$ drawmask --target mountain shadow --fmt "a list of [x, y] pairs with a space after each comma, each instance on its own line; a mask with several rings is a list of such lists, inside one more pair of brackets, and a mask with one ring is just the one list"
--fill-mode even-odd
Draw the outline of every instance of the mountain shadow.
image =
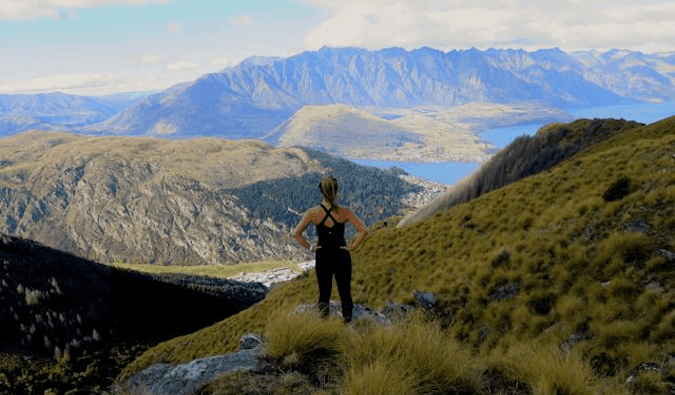
[[[138, 345], [149, 346], [174, 337], [192, 332], [237, 313], [264, 298], [268, 288], [259, 283], [247, 284], [221, 279], [192, 276], [155, 276], [109, 267], [27, 240], [11, 237], [0, 233], [0, 323], [0, 351], [1, 355], [24, 355], [45, 360], [53, 359], [64, 363], [77, 361], [84, 357], [118, 348], [122, 345], [132, 348]], [[17, 371], [3, 369], [5, 380], [0, 380], [0, 393], [6, 393], [15, 384], [12, 394], [31, 393], [21, 386]], [[32, 387], [45, 386], [48, 382], [35, 382]], [[95, 381], [103, 378], [84, 377]], [[8, 367], [4, 360], [1, 366]]]

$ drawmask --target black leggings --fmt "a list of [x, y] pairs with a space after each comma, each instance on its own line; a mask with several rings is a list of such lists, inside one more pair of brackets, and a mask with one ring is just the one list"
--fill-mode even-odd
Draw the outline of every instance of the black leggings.
[[327, 316], [329, 311], [329, 303], [332, 290], [332, 279], [334, 274], [336, 281], [338, 290], [342, 304], [343, 319], [346, 321], [351, 321], [352, 315], [353, 303], [350, 290], [351, 276], [351, 257], [349, 251], [339, 248], [320, 248], [316, 250], [316, 271], [319, 289], [319, 301], [318, 306], [323, 317]]

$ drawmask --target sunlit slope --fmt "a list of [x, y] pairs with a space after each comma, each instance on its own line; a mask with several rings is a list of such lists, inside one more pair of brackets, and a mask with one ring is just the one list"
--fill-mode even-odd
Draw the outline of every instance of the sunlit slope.
[[548, 169], [566, 160], [581, 151], [626, 130], [644, 125], [633, 121], [609, 119], [580, 119], [567, 124], [553, 123], [540, 128], [534, 136], [523, 135], [517, 138], [507, 146], [498, 152], [472, 174], [459, 182], [446, 192], [438, 196], [423, 208], [404, 217], [397, 226], [408, 226], [433, 215], [437, 212], [468, 201], [486, 193]]
[[[413, 289], [437, 293], [436, 316], [457, 339], [474, 346], [477, 353], [503, 352], [531, 339], [549, 339], [556, 347], [576, 333], [584, 348], [584, 362], [629, 368], [645, 360], [663, 360], [668, 353], [675, 353], [675, 196], [675, 116], [650, 125], [632, 128], [585, 150], [557, 166], [446, 210], [406, 228], [377, 227], [352, 254], [354, 268], [352, 289], [355, 301], [379, 309], [389, 301], [412, 302]], [[249, 331], [264, 331], [270, 316], [287, 313], [299, 302], [315, 303], [318, 293], [314, 272], [272, 290], [264, 301], [252, 308], [195, 333], [167, 341], [146, 352], [123, 372], [120, 379], [157, 362], [175, 363], [235, 350], [239, 337]]]
[[181, 265], [218, 265], [274, 259], [300, 262], [308, 260], [307, 252], [289, 237], [290, 231], [298, 222], [297, 214], [318, 203], [321, 197], [316, 188], [322, 176], [331, 172], [340, 180], [343, 204], [356, 210], [364, 223], [370, 224], [405, 211], [408, 197], [422, 191], [422, 187], [409, 183], [399, 177], [402, 171], [363, 166], [305, 147], [275, 148], [261, 141], [212, 138], [176, 140], [136, 137], [87, 137], [64, 133], [46, 133], [35, 131], [0, 139], [0, 231], [25, 238], [102, 263], [116, 262]]

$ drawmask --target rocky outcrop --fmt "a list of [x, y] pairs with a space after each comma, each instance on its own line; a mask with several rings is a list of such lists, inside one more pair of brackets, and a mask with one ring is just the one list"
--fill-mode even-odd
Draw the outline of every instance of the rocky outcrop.
[[144, 370], [129, 380], [123, 388], [130, 395], [192, 395], [197, 393], [201, 388], [222, 375], [243, 370], [258, 370], [261, 365], [262, 347], [242, 350], [234, 353], [197, 359], [185, 364], [180, 365], [158, 364]]
[[[295, 214], [317, 203], [320, 198], [316, 185], [329, 166], [345, 184], [352, 184], [352, 201], [344, 203], [357, 211], [364, 223], [381, 220], [406, 207], [402, 197], [420, 189], [386, 171], [361, 166], [316, 152], [312, 153], [297, 147], [273, 149], [270, 145], [257, 141], [233, 141], [221, 139], [205, 139], [173, 141], [150, 138], [80, 137], [71, 134], [30, 132], [3, 139], [0, 152], [0, 231], [39, 242], [51, 247], [102, 263], [122, 262], [179, 265], [232, 264], [270, 259], [304, 261], [311, 257], [289, 234], [300, 218]], [[350, 237], [353, 227], [347, 227], [346, 236]], [[368, 184], [368, 188], [361, 188], [358, 183]]]
[[[233, 353], [197, 359], [187, 363], [178, 365], [164, 364], [154, 365], [136, 374], [120, 386], [113, 388], [113, 392], [121, 392], [130, 395], [190, 395], [197, 394], [200, 389], [223, 375], [239, 371], [246, 370], [263, 374], [276, 369], [270, 369], [270, 361], [265, 359], [264, 338], [258, 334], [248, 333], [241, 338], [239, 350]], [[355, 304], [353, 312], [353, 320], [368, 319], [377, 325], [392, 326], [392, 321], [387, 315], [360, 304]], [[316, 311], [316, 304], [300, 304], [291, 312], [296, 315], [311, 314]], [[341, 317], [341, 311], [340, 304], [335, 301], [330, 301], [330, 315]], [[392, 312], [402, 310], [395, 308], [390, 308]]]
[[[359, 304], [355, 304], [353, 308], [352, 317], [353, 320], [366, 319], [380, 325], [389, 326], [392, 324], [391, 319], [381, 312], [378, 312], [366, 306]], [[296, 315], [307, 314], [311, 314], [317, 312], [317, 304], [302, 304], [297, 306], [292, 313]], [[335, 316], [342, 319], [341, 303], [334, 301], [330, 301], [329, 306], [329, 316]]]
[[246, 273], [248, 272], [241, 272], [235, 276], [228, 277], [229, 279], [244, 283], [260, 283], [269, 288], [273, 284], [289, 281], [299, 276], [303, 273], [315, 267], [315, 260], [310, 261], [301, 262], [296, 264], [302, 272], [296, 271], [286, 267], [273, 269], [262, 272]]

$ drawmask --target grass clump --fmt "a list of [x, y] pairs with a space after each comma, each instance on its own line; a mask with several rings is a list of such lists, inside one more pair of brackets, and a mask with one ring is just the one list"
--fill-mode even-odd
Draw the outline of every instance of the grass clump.
[[268, 325], [266, 349], [270, 357], [282, 359], [282, 364], [296, 366], [301, 365], [309, 360], [313, 360], [320, 356], [326, 358], [341, 356], [349, 346], [349, 339], [343, 324], [337, 320], [321, 320], [317, 314], [304, 314], [299, 316], [293, 315], [279, 315], [272, 319]]

